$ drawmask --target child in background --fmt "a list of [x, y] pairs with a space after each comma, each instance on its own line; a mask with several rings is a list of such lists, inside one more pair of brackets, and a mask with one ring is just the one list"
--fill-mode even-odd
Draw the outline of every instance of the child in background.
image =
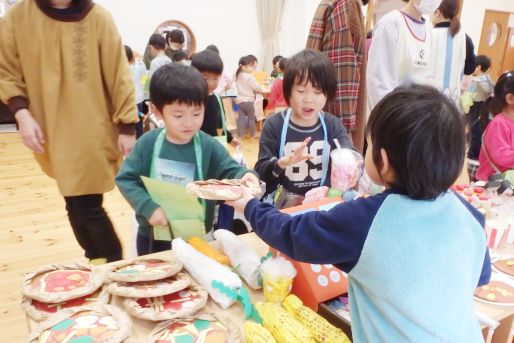
[[238, 111], [237, 126], [238, 138], [242, 139], [245, 133], [246, 128], [249, 127], [251, 138], [257, 138], [256, 133], [256, 122], [254, 102], [255, 102], [256, 94], [264, 94], [264, 90], [262, 88], [257, 82], [255, 78], [252, 74], [256, 70], [257, 64], [257, 58], [251, 54], [240, 58], [239, 62], [239, 66], [236, 72], [236, 77], [237, 93], [236, 104], [238, 104]]
[[173, 56], [173, 60], [172, 58], [173, 63], [181, 63], [185, 65], [190, 65], [190, 60], [189, 60], [187, 55], [184, 51], [180, 50], [181, 51], [177, 51]]
[[479, 167], [476, 174], [477, 179], [485, 181], [494, 173], [498, 172], [502, 173], [510, 169], [514, 169], [514, 70], [501, 75], [494, 89], [494, 96], [491, 100], [491, 112], [495, 114], [494, 118], [488, 125], [484, 133], [479, 158]]
[[225, 114], [223, 105], [221, 99], [218, 94], [215, 94], [214, 91], [217, 87], [223, 71], [223, 63], [219, 55], [212, 51], [208, 50], [205, 50], [193, 55], [191, 65], [199, 71], [206, 82], [208, 87], [208, 97], [205, 106], [205, 111], [204, 120], [200, 130], [214, 137], [219, 136], [218, 132], [218, 128], [222, 128], [223, 132], [222, 136], [226, 136], [226, 143], [228, 143], [235, 147], [240, 146], [240, 141], [232, 136], [232, 134], [227, 130], [225, 122]]
[[150, 77], [154, 74], [157, 69], [162, 66], [167, 64], [172, 63], [172, 60], [165, 54], [166, 42], [165, 38], [159, 34], [152, 34], [149, 40], [149, 45], [150, 53], [153, 57], [151, 62], [149, 71]]
[[140, 59], [135, 59], [132, 49], [128, 46], [124, 45], [126, 55], [130, 66], [130, 70], [135, 89], [135, 97], [136, 105], [138, 110], [139, 122], [135, 124], [136, 136], [137, 140], [143, 133], [143, 124], [147, 110], [145, 103], [143, 78], [146, 76], [147, 72], [145, 65]]
[[259, 143], [259, 149], [258, 160], [255, 166], [261, 180], [266, 183], [266, 193], [271, 194], [276, 191], [275, 197], [275, 205], [279, 208], [289, 207], [301, 204], [306, 192], [313, 188], [324, 186], [330, 186], [330, 150], [337, 148], [333, 139], [337, 139], [342, 147], [353, 148], [345, 129], [340, 120], [330, 114], [321, 112], [326, 102], [334, 96], [336, 87], [336, 74], [333, 65], [323, 53], [313, 50], [303, 50], [289, 59], [283, 81], [283, 93], [289, 108], [268, 118], [265, 123]]
[[[281, 72], [279, 69], [279, 63], [281, 59], [283, 59], [284, 58], [280, 55], [278, 55], [274, 57], [272, 61], [273, 67], [273, 69], [270, 75], [270, 77], [274, 78], [278, 78]], [[282, 68], [282, 72], [283, 74], [283, 70]]]
[[[474, 94], [473, 100], [473, 104], [470, 108], [469, 113], [469, 122], [471, 137], [468, 155], [469, 163], [478, 167], [478, 161], [481, 145], [481, 139], [485, 128], [489, 120], [489, 107], [486, 101], [491, 95], [494, 89], [494, 84], [488, 73], [491, 65], [491, 61], [490, 58], [484, 55], [479, 55], [476, 59], [477, 65], [470, 83], [468, 86], [469, 91]], [[472, 171], [470, 174], [474, 174]]]
[[451, 101], [435, 88], [415, 85], [408, 88], [398, 88], [379, 102], [370, 115], [367, 130], [368, 147], [365, 159], [365, 168], [373, 181], [386, 187], [383, 193], [342, 203], [327, 211], [315, 211], [293, 216], [278, 212], [272, 205], [259, 202], [247, 190], [241, 199], [227, 203], [244, 212], [255, 233], [268, 244], [288, 256], [299, 261], [314, 264], [333, 264], [348, 274], [353, 342], [483, 342], [480, 326], [474, 311], [473, 294], [475, 287], [489, 283], [491, 268], [484, 229], [484, 217], [468, 203], [449, 189], [461, 172], [464, 160], [466, 139], [459, 112]]
[[267, 110], [274, 111], [274, 113], [284, 110], [288, 105], [284, 98], [283, 91], [283, 78], [288, 59], [282, 57], [278, 63], [277, 71], [277, 75], [272, 87], [271, 91], [268, 97], [268, 104], [266, 108]]
[[166, 33], [166, 39], [167, 47], [165, 51], [166, 55], [172, 60], [175, 61], [176, 57], [174, 55], [180, 52], [184, 52], [183, 50], [185, 43], [185, 37], [184, 32], [180, 29], [175, 29]]
[[[257, 177], [251, 172], [237, 164], [229, 155], [227, 151], [210, 136], [200, 131], [204, 116], [204, 106], [208, 96], [207, 85], [200, 74], [196, 69], [180, 64], [169, 64], [158, 69], [152, 78], [150, 88], [151, 111], [163, 119], [166, 124], [166, 128], [149, 131], [138, 140], [132, 152], [124, 161], [120, 172], [116, 178], [116, 182], [122, 194], [136, 211], [136, 218], [139, 224], [137, 239], [137, 252], [141, 255], [170, 249], [171, 241], [153, 241], [153, 250], [150, 251], [152, 226], [169, 224], [162, 209], [150, 197], [141, 180], [141, 176], [146, 176], [160, 180], [177, 183], [183, 186], [194, 180], [209, 179], [240, 178], [249, 183], [259, 184]], [[207, 233], [212, 227], [214, 208], [214, 201], [206, 201], [205, 226]]]

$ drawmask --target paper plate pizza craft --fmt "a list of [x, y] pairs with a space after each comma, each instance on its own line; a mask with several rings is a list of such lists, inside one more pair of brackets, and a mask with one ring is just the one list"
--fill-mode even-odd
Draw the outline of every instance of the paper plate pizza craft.
[[189, 316], [201, 309], [206, 305], [208, 298], [208, 293], [202, 288], [194, 284], [177, 292], [157, 297], [145, 298], [125, 298], [123, 303], [128, 313], [137, 318], [141, 319], [154, 321], [169, 320], [181, 317]]
[[203, 181], [197, 181], [187, 184], [186, 189], [188, 193], [200, 198], [211, 200], [237, 200], [243, 196], [243, 186], [249, 187], [254, 196], [261, 196], [261, 191], [260, 187], [256, 187], [253, 185], [247, 185], [242, 179], [224, 179], [222, 180], [210, 179]]
[[123, 297], [136, 298], [144, 298], [157, 297], [180, 291], [191, 285], [192, 280], [186, 273], [179, 273], [164, 279], [153, 281], [127, 282], [120, 281], [111, 283], [109, 286], [109, 291], [111, 294]]
[[65, 309], [58, 312], [39, 324], [37, 328], [28, 336], [28, 343], [80, 343], [84, 342], [93, 343], [97, 342], [112, 343], [124, 342], [131, 333], [131, 321], [127, 314], [114, 306], [106, 305], [100, 305], [96, 306], [89, 306], [76, 309]]
[[75, 308], [97, 304], [107, 304], [110, 299], [110, 295], [106, 287], [101, 287], [91, 294], [57, 303], [47, 303], [25, 297], [23, 298], [21, 306], [23, 310], [27, 313], [27, 315], [36, 321], [43, 321], [47, 319], [52, 315], [63, 309], [71, 308]]
[[514, 257], [510, 257], [512, 258], [505, 259], [501, 259], [493, 263], [493, 266], [499, 271], [509, 276], [514, 277]]
[[502, 281], [498, 280], [494, 280], [485, 285], [480, 287], [475, 290], [474, 294], [478, 299], [500, 304], [514, 304], [514, 287], [513, 287]]
[[50, 265], [42, 268], [34, 272], [27, 273], [24, 277], [21, 288], [22, 294], [31, 299], [46, 303], [57, 303], [89, 295], [93, 293], [101, 287], [105, 278], [105, 274], [98, 269], [84, 263], [77, 263], [61, 265]]
[[182, 342], [195, 343], [222, 343], [241, 342], [242, 339], [239, 328], [229, 319], [218, 315], [204, 313], [194, 317], [184, 318], [163, 322], [157, 325], [151, 333], [149, 337], [149, 342], [154, 343], [178, 343]]
[[126, 282], [131, 282], [150, 281], [163, 279], [174, 275], [180, 271], [183, 266], [181, 262], [173, 257], [169, 259], [157, 258], [139, 258], [118, 264], [116, 266], [109, 274], [109, 279], [113, 281]]

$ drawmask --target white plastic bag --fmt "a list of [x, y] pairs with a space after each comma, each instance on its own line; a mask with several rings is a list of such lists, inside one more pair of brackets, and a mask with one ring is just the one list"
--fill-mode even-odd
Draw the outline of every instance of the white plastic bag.
[[212, 281], [215, 280], [221, 282], [227, 287], [234, 290], [239, 290], [242, 286], [242, 282], [239, 276], [226, 267], [199, 252], [181, 238], [177, 238], [172, 241], [172, 250], [175, 256], [181, 261], [188, 272], [199, 284], [205, 288], [213, 300], [225, 309], [232, 305], [236, 300], [222, 293], [217, 289], [212, 287]]
[[221, 249], [225, 255], [229, 257], [231, 265], [235, 270], [245, 281], [253, 289], [261, 289], [260, 278], [261, 278], [259, 270], [260, 264], [260, 258], [253, 249], [245, 244], [233, 233], [227, 230], [219, 229], [214, 232], [214, 236], [217, 241], [219, 241]]

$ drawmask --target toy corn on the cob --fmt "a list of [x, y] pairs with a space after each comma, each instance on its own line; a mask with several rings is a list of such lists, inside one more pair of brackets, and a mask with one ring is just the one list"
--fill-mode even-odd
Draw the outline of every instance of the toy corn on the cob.
[[309, 308], [303, 305], [302, 301], [297, 297], [295, 295], [291, 294], [284, 299], [282, 306], [296, 319], [302, 324], [309, 329], [316, 342], [321, 343], [351, 343], [351, 341], [340, 328], [339, 329], [332, 325], [325, 319]]
[[310, 331], [296, 320], [283, 308], [279, 305], [276, 304], [257, 302], [256, 307], [263, 321], [264, 326], [274, 337], [277, 343], [289, 343], [293, 342], [298, 343], [315, 343], [315, 341], [311, 335]]
[[244, 328], [246, 343], [277, 343], [273, 337], [269, 331], [261, 325], [251, 321], [246, 321], [244, 324]]

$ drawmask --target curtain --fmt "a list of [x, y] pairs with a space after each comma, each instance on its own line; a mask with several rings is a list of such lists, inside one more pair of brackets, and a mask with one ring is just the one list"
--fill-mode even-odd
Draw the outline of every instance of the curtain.
[[268, 73], [272, 72], [272, 61], [273, 57], [279, 54], [278, 34], [282, 17], [283, 8], [285, 0], [256, 0], [258, 20], [259, 22], [262, 41], [261, 56], [259, 61], [262, 69]]

